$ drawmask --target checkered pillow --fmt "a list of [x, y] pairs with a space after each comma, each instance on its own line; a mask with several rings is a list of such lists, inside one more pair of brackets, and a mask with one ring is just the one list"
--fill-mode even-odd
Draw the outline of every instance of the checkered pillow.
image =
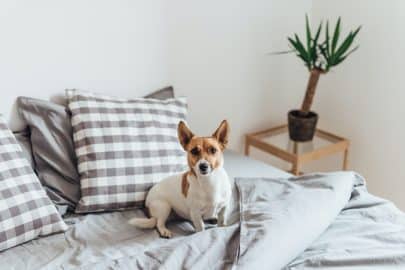
[[178, 122], [186, 117], [187, 106], [185, 98], [181, 98], [162, 100], [140, 98], [129, 100], [110, 97], [74, 90], [67, 90], [68, 106], [72, 114], [73, 139], [78, 160], [78, 169], [81, 179], [81, 198], [76, 209], [77, 213], [105, 211], [141, 207], [144, 203], [146, 192], [156, 183], [168, 175], [184, 171], [187, 164], [185, 154], [180, 145], [177, 138], [177, 128]]
[[36, 176], [33, 172], [20, 147], [14, 136], [5, 123], [4, 119], [0, 115], [0, 251], [20, 244], [40, 236], [46, 235], [66, 230], [67, 226], [62, 220], [55, 207], [49, 199]]

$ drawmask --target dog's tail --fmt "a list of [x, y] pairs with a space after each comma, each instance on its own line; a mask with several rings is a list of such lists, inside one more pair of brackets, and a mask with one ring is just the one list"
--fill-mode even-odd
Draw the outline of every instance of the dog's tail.
[[156, 226], [157, 220], [155, 217], [150, 217], [152, 218], [134, 218], [128, 221], [128, 223], [136, 227], [141, 228], [153, 228]]

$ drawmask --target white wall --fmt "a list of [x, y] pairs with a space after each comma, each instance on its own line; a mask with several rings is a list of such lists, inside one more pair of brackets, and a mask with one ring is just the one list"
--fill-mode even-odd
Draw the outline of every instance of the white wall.
[[352, 142], [350, 157], [350, 167], [364, 175], [368, 181], [368, 186], [371, 192], [393, 200], [401, 208], [405, 210], [405, 141], [405, 122], [403, 118], [405, 114], [405, 71], [404, 67], [405, 55], [405, 1], [399, 0], [384, 1], [372, 0], [359, 0], [355, 1], [347, 0], [336, 1], [328, 0], [314, 0], [312, 12], [314, 22], [318, 22], [323, 18], [336, 18], [341, 15], [344, 29], [348, 30], [358, 25], [364, 25], [357, 40], [361, 47], [348, 60], [329, 74], [321, 78], [315, 104], [314, 109], [320, 113], [320, 126], [337, 132], [350, 138]]
[[311, 1], [273, 0], [238, 1], [232, 0], [225, 0], [221, 1], [211, 0], [199, 1], [180, 0], [171, 2], [170, 7], [169, 41], [170, 49], [170, 77], [179, 93], [190, 97], [190, 111], [189, 118], [193, 128], [198, 134], [212, 132], [223, 118], [227, 118], [231, 124], [231, 138], [230, 143], [233, 148], [241, 150], [243, 142], [243, 135], [247, 132], [255, 130], [274, 124], [274, 119], [270, 109], [277, 101], [269, 99], [267, 95], [274, 90], [271, 76], [279, 67], [271, 64], [274, 60], [268, 53], [285, 45], [285, 33], [293, 31], [299, 27], [305, 12], [309, 12], [311, 7]]
[[[266, 54], [275, 48], [274, 44], [284, 44], [286, 32], [290, 32], [300, 26], [303, 13], [311, 8], [310, 1], [259, 0], [255, 1], [226, 1], [146, 0], [124, 0], [56, 1], [49, 0], [29, 1], [7, 0], [0, 3], [0, 31], [1, 35], [0, 50], [0, 112], [9, 115], [10, 106], [18, 95], [23, 95], [44, 98], [62, 94], [64, 88], [83, 88], [116, 95], [137, 96], [167, 84], [174, 84], [177, 94], [189, 96], [190, 106], [189, 121], [195, 131], [204, 134], [212, 132], [221, 119], [228, 118], [232, 127], [231, 147], [241, 150], [243, 133], [271, 124], [272, 119], [268, 106], [274, 102], [263, 98], [271, 89], [270, 71], [272, 58]], [[19, 127], [13, 117], [10, 125], [15, 129]]]
[[[167, 23], [167, 1], [163, 0], [144, 1], [124, 0], [111, 1], [107, 0], [76, 0], [64, 1], [42, 0], [35, 1], [5, 0], [0, 2], [0, 112], [9, 116], [10, 104], [14, 103], [16, 96], [23, 95], [47, 99], [51, 96], [62, 95], [65, 88], [93, 89], [97, 91], [118, 95], [138, 96], [169, 83], [168, 73]], [[15, 130], [19, 125], [11, 120], [11, 125]]]

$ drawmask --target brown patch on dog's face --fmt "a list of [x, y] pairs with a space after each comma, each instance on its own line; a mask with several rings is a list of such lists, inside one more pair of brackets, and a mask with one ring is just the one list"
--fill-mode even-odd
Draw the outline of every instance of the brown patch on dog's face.
[[228, 142], [229, 126], [225, 119], [211, 137], [198, 137], [194, 135], [184, 122], [180, 122], [178, 128], [178, 134], [179, 140], [184, 149], [187, 153], [188, 164], [191, 169], [191, 171], [195, 176], [197, 172], [203, 175], [207, 174], [219, 167], [222, 166], [223, 160], [223, 151], [226, 147]]
[[214, 138], [210, 137], [194, 137], [187, 146], [186, 150], [188, 153], [188, 157], [187, 157], [190, 168], [195, 168], [196, 164], [202, 159], [206, 161], [210, 164], [211, 168], [214, 169], [218, 168], [222, 163], [223, 156], [222, 152], [222, 148], [218, 141]]

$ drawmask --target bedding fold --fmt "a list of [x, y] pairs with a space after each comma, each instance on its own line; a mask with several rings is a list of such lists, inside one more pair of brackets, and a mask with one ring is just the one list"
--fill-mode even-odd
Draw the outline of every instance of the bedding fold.
[[336, 173], [307, 175], [302, 177], [292, 178], [288, 182], [284, 179], [277, 179], [257, 178], [245, 179], [237, 178], [236, 182], [240, 195], [240, 241], [238, 265], [241, 269], [263, 269], [263, 265], [267, 269], [281, 269], [296, 257], [321, 235], [334, 220], [350, 199], [353, 186], [356, 180], [356, 174], [349, 172], [338, 172]]
[[[7, 264], [12, 269], [196, 269], [340, 269], [405, 269], [405, 215], [390, 202], [369, 194], [361, 177], [353, 172], [342, 172], [319, 174], [312, 174], [299, 177], [291, 177], [270, 167], [267, 172], [264, 164], [256, 163], [249, 165], [250, 173], [241, 169], [240, 164], [249, 164], [244, 158], [228, 155], [228, 170], [232, 176], [244, 176], [235, 179], [235, 206], [231, 214], [227, 228], [208, 225], [205, 231], [196, 234], [190, 222], [179, 220], [172, 220], [167, 225], [174, 234], [173, 239], [162, 239], [155, 230], [142, 230], [130, 226], [127, 221], [132, 218], [145, 216], [142, 210], [72, 216], [66, 219], [70, 229], [64, 233], [38, 239], [6, 251], [0, 254], [0, 265]], [[250, 175], [255, 177], [244, 177]]]

